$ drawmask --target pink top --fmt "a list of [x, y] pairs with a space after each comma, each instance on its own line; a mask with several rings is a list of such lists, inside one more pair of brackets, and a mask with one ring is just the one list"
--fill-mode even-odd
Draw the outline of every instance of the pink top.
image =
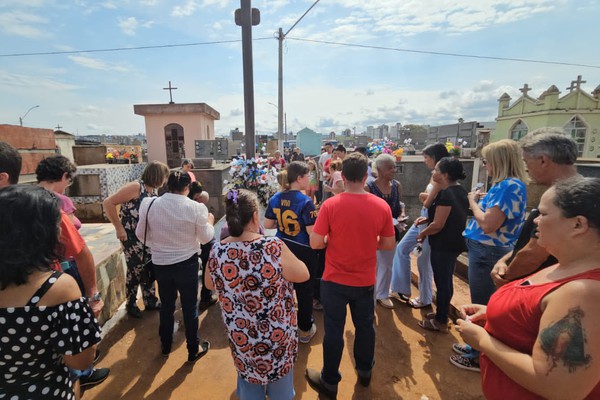
[[82, 227], [81, 221], [73, 214], [76, 209], [71, 199], [67, 196], [59, 193], [54, 194], [59, 198], [60, 202], [61, 209], [64, 213], [68, 215], [76, 229], [78, 230]]

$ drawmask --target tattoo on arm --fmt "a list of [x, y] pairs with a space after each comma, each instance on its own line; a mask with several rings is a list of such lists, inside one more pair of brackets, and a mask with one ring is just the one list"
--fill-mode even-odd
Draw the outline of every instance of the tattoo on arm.
[[573, 372], [579, 367], [587, 368], [591, 361], [591, 356], [585, 353], [585, 347], [586, 339], [582, 324], [582, 320], [584, 313], [580, 307], [574, 307], [569, 310], [566, 316], [542, 330], [540, 334], [540, 340], [541, 348], [547, 356], [550, 367], [548, 371], [547, 375], [555, 368], [560, 361], [568, 368], [569, 372]]

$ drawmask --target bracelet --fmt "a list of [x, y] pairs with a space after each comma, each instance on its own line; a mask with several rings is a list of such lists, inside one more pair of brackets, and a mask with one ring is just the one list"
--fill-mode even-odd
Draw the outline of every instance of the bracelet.
[[94, 303], [98, 302], [102, 300], [102, 297], [100, 292], [97, 292], [92, 295], [92, 296], [87, 298], [87, 301], [90, 303]]

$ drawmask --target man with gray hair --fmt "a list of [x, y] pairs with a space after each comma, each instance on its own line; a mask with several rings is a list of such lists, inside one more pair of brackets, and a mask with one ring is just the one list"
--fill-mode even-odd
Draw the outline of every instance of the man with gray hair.
[[[577, 143], [560, 128], [548, 127], [535, 130], [520, 140], [520, 144], [523, 152], [523, 159], [527, 167], [529, 175], [537, 183], [549, 187], [557, 182], [579, 175], [575, 164], [578, 152]], [[534, 208], [525, 222], [520, 235], [513, 251], [508, 253], [498, 261], [491, 272], [491, 276], [497, 288], [511, 281], [528, 275], [538, 270], [553, 264], [557, 261], [544, 249], [537, 245], [536, 227], [533, 221], [539, 214]]]

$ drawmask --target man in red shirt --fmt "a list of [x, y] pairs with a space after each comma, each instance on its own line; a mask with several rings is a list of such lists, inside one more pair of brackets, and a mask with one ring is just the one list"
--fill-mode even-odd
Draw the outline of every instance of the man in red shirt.
[[359, 153], [352, 153], [344, 159], [342, 165], [342, 174], [345, 185], [345, 191], [323, 203], [310, 237], [311, 247], [315, 249], [326, 249], [326, 263], [321, 285], [321, 300], [323, 304], [325, 331], [323, 342], [323, 355], [324, 363], [322, 371], [307, 369], [306, 378], [313, 388], [323, 394], [335, 398], [341, 376], [338, 370], [344, 346], [344, 329], [347, 305], [349, 305], [355, 328], [354, 358], [359, 381], [364, 386], [369, 386], [374, 359], [375, 338], [374, 321], [374, 287], [376, 280], [376, 250], [394, 250], [395, 240], [391, 211], [385, 201], [365, 191], [364, 187], [367, 176], [367, 159]]

